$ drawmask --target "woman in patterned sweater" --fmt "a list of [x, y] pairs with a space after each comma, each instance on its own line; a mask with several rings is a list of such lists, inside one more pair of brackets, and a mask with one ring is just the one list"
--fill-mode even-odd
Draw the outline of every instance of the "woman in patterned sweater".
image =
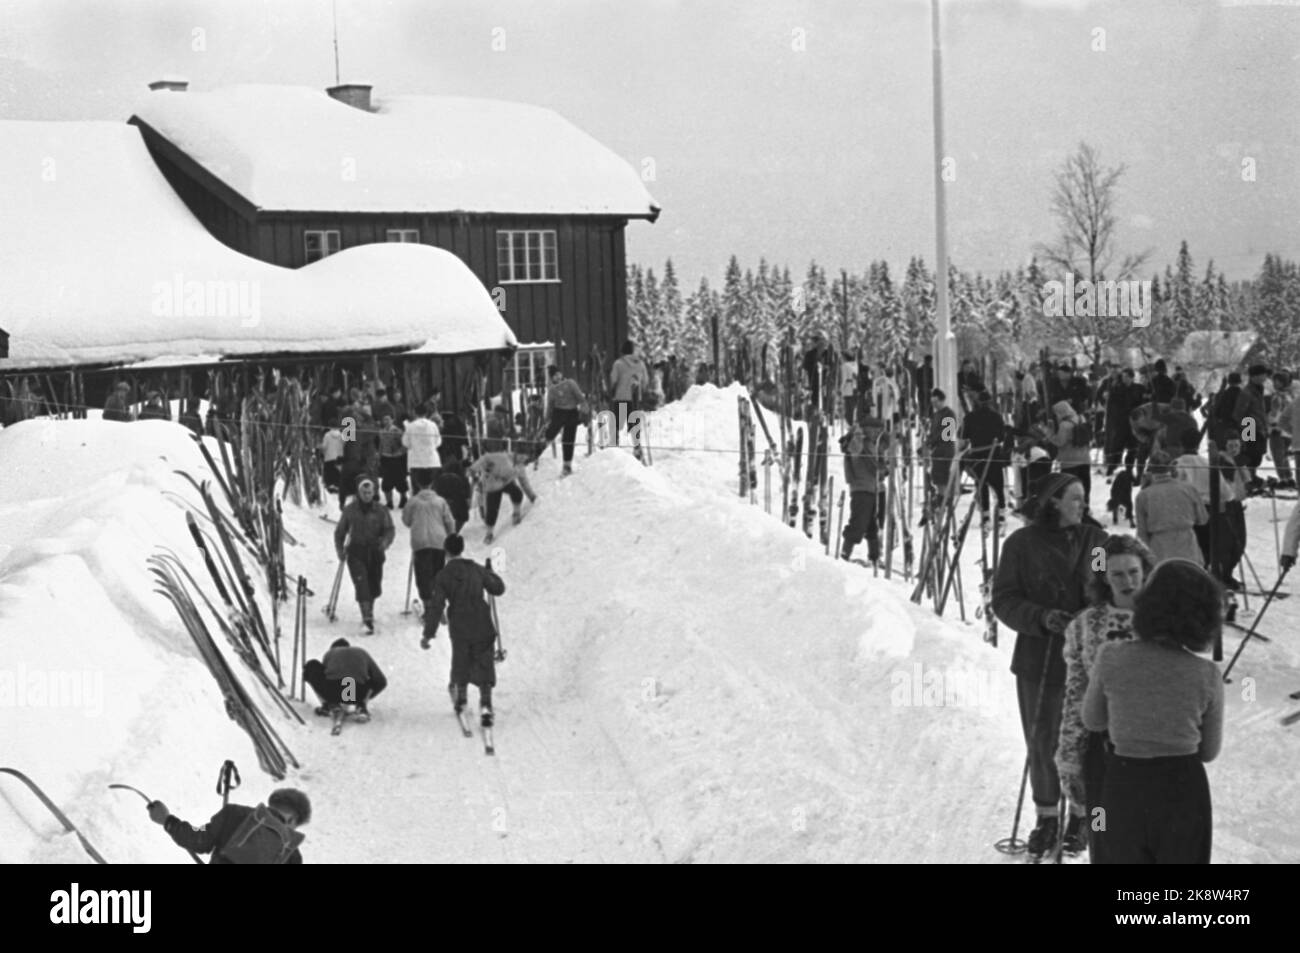
[[[1089, 732], [1083, 724], [1082, 705], [1097, 652], [1108, 641], [1133, 639], [1132, 618], [1135, 599], [1155, 565], [1155, 558], [1148, 548], [1132, 536], [1111, 535], [1103, 547], [1104, 559], [1101, 568], [1095, 570], [1090, 587], [1091, 606], [1077, 615], [1065, 630], [1064, 655], [1067, 669], [1060, 735], [1055, 759], [1062, 786], [1067, 793], [1072, 814], [1092, 819], [1099, 804], [1108, 739], [1104, 732]], [[1088, 837], [1091, 863], [1100, 863], [1100, 832], [1093, 830]], [[1072, 845], [1076, 851], [1083, 845], [1077, 843]]]

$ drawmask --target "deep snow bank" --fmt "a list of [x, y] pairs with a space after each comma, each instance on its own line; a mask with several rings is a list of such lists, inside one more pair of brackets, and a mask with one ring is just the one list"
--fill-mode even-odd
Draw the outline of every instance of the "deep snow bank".
[[[229, 757], [248, 768], [250, 790], [264, 797], [271, 779], [262, 779], [250, 740], [225, 714], [221, 693], [169, 602], [155, 593], [145, 559], [163, 545], [179, 554], [199, 580], [208, 579], [173, 493], [200, 504], [194, 489], [173, 471], [181, 468], [203, 479], [207, 467], [186, 430], [170, 423], [35, 420], [0, 431], [0, 627], [0, 764], [24, 771], [45, 790], [110, 862], [189, 861], [147, 818], [138, 796], [106, 789], [111, 781], [130, 783], [167, 802], [174, 811], [200, 824], [220, 805], [198, 799], [212, 789], [220, 762]], [[17, 780], [0, 775], [0, 862], [89, 862], [77, 842]], [[262, 698], [251, 674], [227, 652], [233, 668], [255, 698]], [[294, 741], [270, 704], [262, 700], [263, 710], [292, 746]]]

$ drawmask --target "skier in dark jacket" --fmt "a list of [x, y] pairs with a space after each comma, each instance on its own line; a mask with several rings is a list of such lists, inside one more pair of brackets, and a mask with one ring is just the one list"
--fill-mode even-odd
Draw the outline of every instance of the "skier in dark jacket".
[[879, 529], [886, 517], [887, 481], [889, 474], [889, 456], [892, 452], [891, 438], [882, 419], [863, 414], [841, 442], [844, 474], [850, 497], [850, 516], [844, 528], [840, 558], [850, 560], [854, 547], [865, 538], [868, 544], [868, 559], [874, 566], [880, 558]]
[[382, 577], [386, 551], [395, 539], [395, 528], [389, 511], [376, 502], [375, 480], [369, 476], [363, 476], [357, 482], [357, 499], [351, 501], [343, 510], [334, 534], [336, 551], [340, 560], [346, 560], [367, 634], [374, 633], [373, 603], [382, 593]]
[[975, 408], [962, 420], [961, 437], [970, 444], [963, 455], [964, 468], [978, 484], [979, 504], [983, 520], [987, 522], [990, 487], [995, 492], [999, 509], [1005, 506], [1003, 470], [1006, 461], [1000, 455], [1006, 428], [1001, 414], [994, 408], [992, 395], [987, 391], [980, 391], [975, 398]]
[[461, 713], [467, 702], [467, 685], [473, 683], [480, 689], [481, 725], [489, 728], [493, 723], [491, 691], [496, 684], [494, 650], [497, 634], [490, 607], [485, 595], [499, 596], [505, 593], [504, 581], [487, 566], [480, 566], [464, 556], [464, 538], [454, 534], [447, 537], [444, 545], [448, 561], [435, 578], [432, 598], [425, 610], [422, 648], [427, 650], [437, 633], [445, 608], [452, 647], [452, 657], [449, 687], [456, 712]]
[[1250, 492], [1259, 491], [1264, 481], [1258, 477], [1257, 472], [1265, 453], [1269, 431], [1267, 404], [1264, 387], [1270, 375], [1269, 367], [1261, 364], [1250, 366], [1249, 382], [1242, 390], [1237, 399], [1233, 412], [1233, 425], [1242, 442], [1242, 454], [1251, 473]]
[[359, 647], [351, 646], [347, 640], [341, 638], [334, 641], [321, 659], [308, 661], [303, 668], [303, 680], [313, 688], [322, 704], [316, 710], [316, 714], [326, 716], [342, 705], [355, 705], [358, 721], [369, 720], [368, 702], [382, 692], [388, 684], [385, 676], [368, 652]]
[[455, 530], [458, 534], [469, 520], [472, 489], [458, 457], [444, 458], [444, 466], [435, 478], [433, 486], [435, 493], [446, 501], [456, 524]]
[[266, 805], [280, 822], [292, 831], [290, 851], [268, 854], [261, 859], [233, 859], [227, 855], [227, 847], [233, 849], [232, 841], [256, 809], [243, 805], [231, 803], [225, 805], [203, 826], [196, 829], [182, 819], [171, 814], [163, 802], [153, 801], [146, 805], [150, 818], [162, 826], [175, 843], [187, 850], [197, 854], [212, 853], [209, 864], [260, 863], [303, 864], [298, 847], [305, 838], [295, 828], [308, 824], [311, 817], [310, 801], [306, 794], [292, 787], [274, 790]]
[[1167, 367], [1163, 359], [1158, 359], [1153, 366], [1153, 371], [1150, 377], [1151, 400], [1158, 404], [1166, 404], [1173, 400], [1176, 390], [1176, 383], [1167, 375]]
[[1131, 429], [1129, 418], [1131, 413], [1141, 402], [1140, 389], [1135, 383], [1133, 370], [1125, 368], [1103, 384], [1104, 402], [1104, 423], [1105, 433], [1104, 450], [1106, 466], [1106, 476], [1110, 477], [1121, 464], [1126, 470], [1131, 468], [1136, 457], [1137, 441]]
[[[1099, 528], [1082, 524], [1085, 507], [1083, 486], [1075, 477], [1057, 473], [1042, 479], [1024, 513], [1033, 521], [1010, 535], [1003, 545], [992, 590], [992, 606], [999, 620], [1017, 633], [1011, 668], [1016, 678], [1020, 716], [1028, 750], [1030, 785], [1038, 819], [1028, 841], [1029, 853], [1039, 856], [1057, 839], [1061, 785], [1054, 760], [1062, 716], [1066, 668], [1063, 655], [1063, 633], [1074, 615], [1086, 606], [1096, 555], [1103, 552], [1107, 534]], [[1064, 835], [1075, 842], [1080, 841], [1080, 818], [1072, 817]]]

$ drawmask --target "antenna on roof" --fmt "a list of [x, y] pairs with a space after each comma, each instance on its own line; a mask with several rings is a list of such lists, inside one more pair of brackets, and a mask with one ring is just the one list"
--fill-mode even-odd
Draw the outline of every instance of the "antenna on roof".
[[337, 14], [337, 0], [332, 0], [333, 32], [333, 40], [335, 64], [336, 81], [336, 85], [340, 84], [339, 56], [338, 51]]

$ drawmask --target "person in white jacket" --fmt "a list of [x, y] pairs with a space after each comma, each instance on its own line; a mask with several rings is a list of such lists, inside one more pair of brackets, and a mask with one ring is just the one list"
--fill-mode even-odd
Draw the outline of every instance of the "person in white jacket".
[[438, 449], [441, 444], [441, 435], [437, 424], [432, 420], [429, 404], [422, 404], [415, 419], [406, 423], [401, 445], [407, 449], [407, 459], [412, 485], [431, 485], [441, 465]]

